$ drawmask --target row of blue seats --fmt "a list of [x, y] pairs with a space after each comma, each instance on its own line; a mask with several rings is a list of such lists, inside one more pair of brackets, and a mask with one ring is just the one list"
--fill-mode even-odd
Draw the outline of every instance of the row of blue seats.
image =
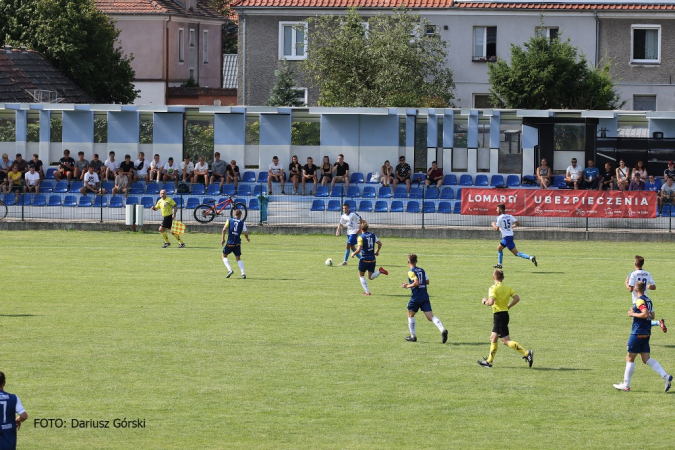
[[[348, 200], [344, 203], [350, 204], [350, 211], [355, 212], [399, 212], [418, 213], [422, 212], [427, 213], [443, 213], [448, 214], [452, 213], [459, 214], [461, 211], [461, 202], [457, 201], [456, 202], [442, 201], [437, 204], [433, 201], [425, 201], [421, 203], [415, 200], [410, 200], [404, 205], [403, 201], [393, 200], [390, 205], [388, 201], [379, 200], [374, 203], [369, 200], [361, 200], [357, 206], [356, 200]], [[321, 212], [325, 211], [332, 212], [336, 212], [341, 211], [342, 206], [339, 200], [328, 200], [327, 206], [322, 199], [316, 199], [312, 202], [311, 211]]]
[[318, 198], [327, 197], [368, 198], [388, 198], [435, 199], [451, 199], [460, 198], [462, 188], [455, 189], [451, 187], [446, 187], [439, 189], [436, 187], [422, 188], [424, 187], [411, 187], [408, 193], [406, 185], [399, 185], [394, 189], [382, 186], [377, 189], [373, 186], [365, 186], [362, 190], [357, 186], [350, 185], [345, 193], [344, 186], [334, 186], [331, 192], [329, 186], [319, 186], [314, 196]]
[[[123, 196], [111, 196], [109, 200], [107, 196], [82, 196], [68, 195], [64, 197], [56, 194], [51, 194], [48, 198], [45, 194], [25, 195], [21, 195], [17, 202], [15, 194], [9, 193], [4, 196], [3, 202], [8, 206], [56, 206], [79, 207], [100, 207], [121, 208], [127, 205], [142, 204], [145, 208], [149, 208], [156, 204], [157, 198], [146, 196], [140, 198], [136, 196], [130, 196], [125, 199]], [[203, 199], [195, 197], [188, 197], [185, 201], [183, 197], [176, 197], [175, 200], [179, 208], [192, 209], [203, 203], [216, 202], [215, 198], [207, 198]], [[257, 198], [251, 198], [248, 202], [244, 199], [235, 199], [235, 202], [241, 202], [247, 204], [249, 210], [259, 210], [259, 202]], [[221, 198], [217, 202], [224, 202], [227, 198]]]
[[[128, 194], [135, 195], [140, 195], [145, 194], [154, 195], [158, 195], [160, 190], [165, 189], [168, 195], [175, 195], [175, 185], [173, 182], [165, 183], [157, 183], [153, 182], [146, 185], [143, 181], [131, 184]], [[75, 194], [79, 193], [83, 185], [83, 181], [71, 181], [70, 185], [65, 181], [60, 181], [55, 183], [49, 180], [44, 180], [40, 185], [40, 191], [43, 193], [71, 193]], [[208, 186], [208, 190], [203, 184], [194, 184], [191, 188], [191, 195], [235, 195], [235, 189], [233, 184], [223, 185], [222, 190], [219, 184], [215, 184]], [[245, 196], [251, 195], [254, 190], [253, 195], [259, 195], [262, 190], [261, 186], [257, 185], [252, 189], [251, 185], [239, 185], [240, 195]], [[105, 182], [101, 185], [110, 194], [114, 186], [113, 182]]]

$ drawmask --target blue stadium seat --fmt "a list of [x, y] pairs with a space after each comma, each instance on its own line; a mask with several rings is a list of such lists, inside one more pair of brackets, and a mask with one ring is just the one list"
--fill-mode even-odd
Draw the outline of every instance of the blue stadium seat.
[[351, 199], [347, 200], [346, 199], [344, 203], [348, 204], [350, 209], [350, 212], [356, 212], [357, 210], [357, 205], [355, 200]]
[[453, 213], [456, 214], [461, 214], [461, 203], [462, 202], [458, 201], [454, 203]]
[[[101, 185], [102, 188], [106, 190], [107, 193], [111, 193], [114, 186], [114, 183], [110, 182], [103, 182]], [[56, 189], [55, 192], [57, 192]]]
[[60, 195], [50, 195], [48, 203], [48, 206], [61, 206], [62, 204], [62, 199]]
[[16, 205], [30, 206], [32, 201], [32, 199], [31, 195], [27, 194], [22, 194], [18, 196], [20, 197], [16, 203]]
[[403, 185], [398, 185], [395, 190], [393, 196], [393, 198], [407, 198], [408, 196], [407, 190], [407, 186]]
[[490, 186], [495, 187], [500, 187], [505, 186], [505, 181], [503, 175], [502, 175], [494, 174], [496, 175], [492, 175], [490, 182]]
[[418, 201], [408, 201], [406, 209], [406, 212], [411, 213], [419, 213], [420, 211], [420, 205]]
[[48, 168], [46, 173], [45, 174], [45, 179], [55, 179], [54, 174], [55, 171], [57, 171], [57, 168]]
[[175, 192], [175, 183], [173, 182], [165, 182], [167, 183], [163, 183], [161, 189], [166, 190], [168, 196], [169, 195], [173, 195]]
[[329, 200], [328, 202], [327, 211], [341, 211], [342, 209], [339, 200]]
[[435, 213], [436, 211], [436, 205], [434, 201], [426, 201], [426, 199], [423, 203], [423, 212], [426, 213]]
[[36, 194], [34, 198], [33, 197], [32, 205], [35, 206], [45, 206], [47, 200], [45, 195], [41, 194]]
[[464, 186], [472, 186], [473, 184], [473, 179], [471, 175], [469, 174], [464, 174], [460, 176], [459, 185]]
[[334, 186], [331, 192], [331, 197], [341, 197], [343, 196], [344, 186], [340, 185], [336, 185], [338, 186]]
[[430, 187], [426, 189], [425, 196], [426, 199], [437, 199], [439, 195], [439, 191], [437, 187]]
[[132, 184], [129, 190], [129, 194], [138, 195], [140, 195], [144, 193], [145, 189], [145, 184], [142, 182], [137, 182]]
[[410, 189], [409, 198], [421, 199], [423, 195], [422, 188], [420, 188], [414, 187]]
[[531, 186], [539, 185], [537, 178], [533, 175], [524, 175], [523, 178], [523, 184], [527, 180]]
[[154, 203], [156, 203], [152, 197], [151, 197], [146, 196], [141, 198], [141, 205], [145, 208], [150, 208], [156, 204]]
[[456, 192], [455, 197], [457, 200], [461, 200], [462, 192], [462, 188], [458, 188]]
[[366, 186], [363, 188], [362, 197], [365, 198], [375, 198], [376, 194], [375, 187], [371, 186]]
[[489, 184], [487, 175], [481, 174], [480, 174], [476, 176], [474, 184], [475, 186], [479, 186], [483, 187], [484, 186], [488, 186]]
[[440, 199], [449, 200], [453, 200], [455, 197], [453, 188], [449, 187], [441, 189]]
[[[232, 195], [232, 196], [236, 195], [236, 193], [235, 188], [233, 184], [224, 184], [222, 188], [219, 193], [213, 194], [215, 193], [211, 193], [208, 195], [222, 195], [227, 196]], [[260, 189], [260, 185], [256, 185], [256, 188]], [[220, 188], [218, 184], [214, 185], [220, 189]], [[209, 186], [210, 190], [211, 186]]]
[[53, 190], [54, 193], [64, 193], [68, 192], [68, 185], [67, 181], [57, 181]]
[[257, 198], [252, 198], [249, 200], [249, 204], [248, 208], [249, 210], [258, 211], [260, 208], [259, 202]]
[[109, 204], [109, 208], [122, 208], [124, 205], [124, 200], [122, 196], [111, 196]]
[[373, 173], [374, 174], [378, 172], [369, 172], [366, 177], [366, 183], [371, 184], [379, 184], [380, 181], [379, 178], [376, 180], [372, 180]]
[[316, 189], [315, 197], [328, 197], [329, 195], [329, 187], [327, 186], [323, 186], [319, 185], [321, 186], [317, 186], [317, 191]]
[[45, 180], [39, 185], [40, 191], [40, 192], [45, 193], [52, 193], [55, 185], [53, 181]]
[[378, 198], [391, 198], [392, 196], [392, 188], [390, 187], [381, 186], [378, 191]]
[[391, 205], [390, 212], [403, 212], [403, 203], [402, 201], [394, 200], [396, 201], [392, 201]]
[[520, 177], [517, 175], [508, 175], [506, 181], [506, 185], [510, 187], [519, 187], [520, 185]]
[[440, 201], [438, 207], [438, 213], [448, 214], [452, 213], [452, 203], [447, 201]]
[[221, 192], [221, 189], [219, 183], [214, 183], [210, 185], [209, 185], [206, 192], [207, 195], [219, 196]]
[[254, 183], [256, 180], [256, 176], [254, 171], [245, 171], [243, 174], [242, 179], [241, 181], [245, 183]]
[[150, 182], [146, 187], [145, 194], [152, 195], [159, 195], [159, 183], [155, 182]]
[[364, 183], [364, 174], [360, 172], [355, 172], [351, 174], [350, 179], [350, 184], [354, 183], [352, 184]]
[[268, 171], [260, 171], [259, 173], [257, 182], [260, 183], [267, 183], [268, 179]]
[[191, 194], [194, 195], [204, 195], [205, 193], [205, 188], [204, 184], [198, 183], [200, 184], [193, 184], [191, 188]]
[[189, 197], [185, 206], [186, 209], [195, 209], [200, 203], [201, 205], [201, 201], [199, 198], [195, 197]]
[[81, 181], [71, 181], [70, 187], [68, 191], [68, 193], [72, 193], [79, 194], [80, 190], [83, 186], [83, 182]]
[[4, 195], [3, 201], [7, 206], [11, 206], [15, 205], [15, 194], [13, 193], [8, 193]]
[[357, 198], [360, 197], [359, 187], [355, 185], [350, 185], [347, 191], [347, 197], [353, 198]]
[[412, 182], [416, 182], [423, 183], [426, 179], [426, 174], [421, 172], [417, 173], [414, 173], [412, 177]]
[[216, 203], [216, 199], [211, 197], [205, 197], [201, 202], [201, 203], [210, 204], [214, 204]]
[[444, 176], [443, 185], [456, 185], [458, 184], [456, 175], [452, 174], [448, 174]]
[[388, 212], [388, 204], [387, 202], [382, 200], [378, 200], [375, 204], [374, 212]]
[[566, 177], [563, 175], [556, 175], [553, 182], [552, 187], [556, 187], [560, 188], [563, 187], [563, 188], [567, 186], [564, 179]]
[[[107, 197], [105, 196], [95, 196], [94, 199], [93, 203], [93, 207], [99, 208], [103, 207], [107, 207]], [[127, 204], [129, 204], [128, 199], [127, 200]]]
[[90, 196], [80, 196], [78, 204], [78, 207], [91, 207], [92, 205], [92, 197]]
[[63, 206], [66, 207], [76, 207], [77, 205], [77, 200], [76, 196], [72, 195], [66, 195], [63, 201]]
[[181, 196], [179, 197], [177, 197], [173, 198], [176, 203], [176, 204], [179, 209], [183, 209], [185, 206], [185, 197]]
[[[128, 196], [125, 202], [127, 206], [128, 205], [137, 205], [139, 202], [139, 198], [135, 196]], [[104, 201], [103, 206], [106, 206], [107, 201]], [[96, 207], [96, 202], [95, 205]]]
[[250, 196], [251, 194], [251, 186], [249, 185], [243, 185], [239, 186], [237, 195], [240, 196]]
[[324, 211], [325, 209], [325, 205], [324, 200], [318, 199], [316, 199], [312, 201], [311, 211]]
[[369, 200], [361, 200], [359, 204], [359, 208], [358, 208], [360, 212], [372, 212], [373, 208], [373, 203]]

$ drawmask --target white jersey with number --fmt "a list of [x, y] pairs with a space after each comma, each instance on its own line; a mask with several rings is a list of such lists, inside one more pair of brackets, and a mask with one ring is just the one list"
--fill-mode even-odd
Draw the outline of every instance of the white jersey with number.
[[360, 217], [358, 214], [351, 212], [353, 213], [347, 214], [342, 214], [340, 222], [341, 225], [346, 225], [348, 230], [347, 232], [349, 236], [358, 233]]
[[[641, 281], [645, 283], [645, 293], [649, 285], [654, 285], [655, 287], [655, 282], [651, 275], [648, 271], [640, 270], [635, 270], [629, 274], [628, 286], [635, 287], [636, 283]], [[634, 305], [637, 299], [637, 293], [635, 289], [634, 289], [632, 293], [632, 301]]]
[[499, 229], [503, 237], [511, 237], [514, 235], [513, 228], [513, 224], [517, 221], [514, 217], [508, 214], [503, 214], [498, 216], [495, 222]]

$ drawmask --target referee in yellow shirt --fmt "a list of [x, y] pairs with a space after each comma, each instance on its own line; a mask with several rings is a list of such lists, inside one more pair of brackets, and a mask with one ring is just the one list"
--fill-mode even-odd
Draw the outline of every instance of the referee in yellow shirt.
[[[165, 242], [162, 248], [166, 248], [171, 245], [168, 239], [167, 230], [171, 230], [173, 221], [178, 209], [177, 205], [174, 200], [168, 197], [166, 190], [160, 190], [160, 198], [156, 204], [156, 205], [151, 208], [153, 211], [160, 210], [163, 217], [163, 221], [159, 228], [159, 231]], [[172, 233], [179, 243], [179, 248], [185, 248], [185, 243], [181, 240], [180, 235]]]
[[498, 348], [498, 338], [501, 338], [503, 343], [512, 349], [520, 353], [532, 368], [533, 360], [533, 351], [524, 349], [521, 345], [510, 339], [508, 326], [509, 320], [509, 309], [516, 305], [520, 301], [519, 297], [512, 288], [503, 284], [504, 274], [501, 269], [496, 269], [493, 274], [494, 285], [490, 287], [488, 297], [482, 299], [482, 305], [492, 306], [493, 314], [493, 328], [490, 339], [491, 342], [489, 358], [477, 361], [479, 365], [487, 368], [491, 367]]

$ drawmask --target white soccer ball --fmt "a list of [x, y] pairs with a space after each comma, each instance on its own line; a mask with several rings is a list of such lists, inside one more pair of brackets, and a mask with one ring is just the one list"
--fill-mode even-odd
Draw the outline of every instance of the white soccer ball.
[[329, 259], [326, 259], [325, 264], [327, 266], [333, 266], [333, 260], [331, 258], [327, 258]]

